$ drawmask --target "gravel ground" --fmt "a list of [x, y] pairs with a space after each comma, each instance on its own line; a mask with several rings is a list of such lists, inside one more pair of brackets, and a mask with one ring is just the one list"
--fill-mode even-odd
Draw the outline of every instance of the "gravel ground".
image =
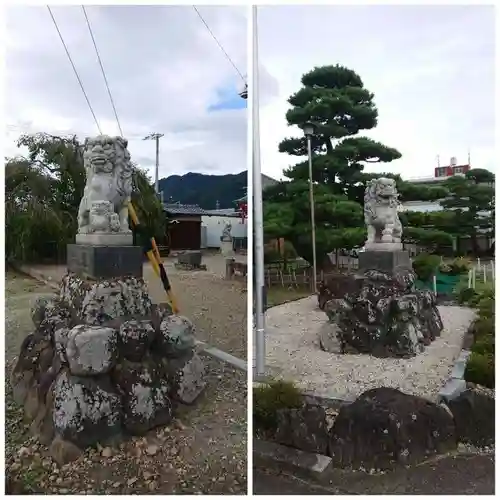
[[343, 398], [354, 398], [368, 389], [383, 386], [398, 388], [407, 393], [423, 396], [434, 399], [450, 375], [453, 365], [461, 350], [463, 340], [474, 313], [471, 309], [452, 306], [438, 307], [445, 326], [442, 335], [426, 348], [424, 352], [412, 359], [378, 358], [361, 354], [336, 354], [322, 351], [317, 340], [320, 329], [329, 327], [325, 313], [317, 308], [317, 298], [309, 297], [304, 299], [269, 309], [266, 315], [266, 363], [271, 373], [289, 380], [293, 380], [303, 389], [324, 396]]
[[[204, 357], [209, 372], [207, 392], [194, 406], [179, 413], [170, 426], [156, 429], [141, 438], [132, 438], [117, 448], [89, 449], [75, 462], [62, 468], [57, 467], [48, 455], [48, 450], [30, 437], [27, 426], [23, 421], [22, 410], [12, 402], [10, 385], [6, 382], [6, 424], [5, 471], [9, 487], [14, 493], [68, 494], [247, 494], [247, 445], [246, 418], [247, 392], [246, 374], [212, 358]], [[36, 297], [53, 293], [52, 289], [24, 276], [6, 273], [6, 370], [9, 371], [23, 338], [32, 330], [29, 308]]]

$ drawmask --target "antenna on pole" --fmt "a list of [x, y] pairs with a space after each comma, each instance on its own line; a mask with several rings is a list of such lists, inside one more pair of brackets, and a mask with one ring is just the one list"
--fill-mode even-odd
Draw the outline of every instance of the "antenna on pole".
[[437, 166], [439, 169], [440, 165], [440, 156], [438, 153], [437, 158]]
[[471, 164], [471, 158], [470, 147], [468, 150], [468, 165], [470, 168]]

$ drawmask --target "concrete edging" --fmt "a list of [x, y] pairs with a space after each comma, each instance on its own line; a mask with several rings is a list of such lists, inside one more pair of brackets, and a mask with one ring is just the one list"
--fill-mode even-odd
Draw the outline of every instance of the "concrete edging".
[[276, 470], [289, 472], [316, 479], [320, 479], [333, 468], [333, 463], [332, 458], [325, 455], [307, 452], [272, 442], [253, 438], [253, 456], [254, 466], [261, 467], [270, 467]]
[[[218, 360], [229, 364], [242, 371], [247, 371], [247, 361], [232, 355], [209, 345], [201, 341], [196, 341], [196, 345], [200, 348], [201, 352], [206, 354]], [[43, 275], [22, 264], [18, 264], [13, 266], [18, 271], [39, 281], [43, 282], [43, 283], [56, 291], [59, 291], [59, 285], [47, 278]]]
[[464, 376], [466, 366], [468, 359], [471, 354], [471, 350], [462, 349], [452, 369], [450, 377], [438, 394], [438, 403], [446, 402], [456, 398], [466, 390], [466, 383]]

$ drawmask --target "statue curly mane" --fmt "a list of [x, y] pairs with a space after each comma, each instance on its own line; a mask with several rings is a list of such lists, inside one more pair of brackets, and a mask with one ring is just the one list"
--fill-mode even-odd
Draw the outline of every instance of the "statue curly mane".
[[[84, 190], [84, 194], [80, 203], [78, 218], [79, 233], [100, 232], [129, 232], [127, 212], [132, 189], [132, 177], [133, 169], [129, 153], [127, 148], [128, 144], [127, 140], [121, 137], [112, 137], [100, 135], [94, 138], [85, 139], [83, 156], [86, 175], [86, 184]], [[96, 211], [92, 209], [94, 205], [102, 207], [104, 202], [109, 205], [108, 211], [103, 215], [101, 207], [99, 215], [99, 222], [94, 229], [92, 222], [92, 216]], [[109, 227], [105, 230], [101, 229], [106, 226], [103, 221], [103, 217], [109, 217]], [[116, 216], [119, 216], [120, 224], [116, 224]]]
[[401, 242], [402, 227], [398, 215], [398, 195], [395, 180], [387, 178], [371, 179], [366, 186], [364, 198], [364, 211], [365, 223], [367, 224], [368, 236], [367, 243], [388, 242]]

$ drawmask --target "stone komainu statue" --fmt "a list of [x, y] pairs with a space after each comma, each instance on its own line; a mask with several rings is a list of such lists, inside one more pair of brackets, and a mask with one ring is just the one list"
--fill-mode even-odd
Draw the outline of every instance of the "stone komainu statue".
[[128, 149], [128, 141], [121, 137], [111, 137], [102, 135], [94, 138], [86, 138], [84, 146], [83, 159], [86, 172], [86, 183], [78, 214], [78, 233], [82, 234], [91, 233], [129, 233], [128, 212], [128, 205], [132, 191], [132, 176], [133, 170]]
[[402, 226], [398, 216], [398, 195], [396, 187], [396, 180], [387, 178], [378, 178], [369, 181], [365, 190], [364, 203], [364, 215], [368, 233], [366, 244], [371, 245], [379, 243], [401, 243], [402, 231]]
[[225, 223], [222, 233], [222, 238], [221, 236], [222, 241], [232, 241], [231, 230], [232, 230], [232, 226], [230, 222], [226, 222], [228, 223]]

